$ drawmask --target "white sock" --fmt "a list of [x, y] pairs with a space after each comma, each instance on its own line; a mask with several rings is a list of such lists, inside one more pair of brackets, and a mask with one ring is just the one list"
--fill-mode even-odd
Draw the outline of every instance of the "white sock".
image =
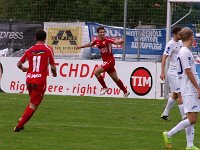
[[162, 115], [167, 116], [168, 116], [171, 109], [173, 108], [175, 101], [172, 97], [169, 97], [166, 107]]
[[184, 119], [186, 120], [183, 120], [168, 132], [167, 135], [169, 137], [171, 137], [178, 132], [186, 128], [192, 124], [190, 123], [189, 119]]
[[181, 105], [178, 105], [180, 113], [182, 117], [183, 120], [186, 116], [186, 114], [184, 112], [184, 108], [183, 104], [179, 104]]
[[195, 130], [194, 129], [194, 125], [190, 125], [189, 127], [185, 128], [186, 134], [187, 143], [187, 147], [191, 147], [195, 145], [193, 143], [194, 139], [194, 134]]

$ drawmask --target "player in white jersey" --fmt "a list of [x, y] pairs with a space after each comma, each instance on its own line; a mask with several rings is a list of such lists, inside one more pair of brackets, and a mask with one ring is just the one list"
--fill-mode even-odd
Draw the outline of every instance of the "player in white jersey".
[[184, 107], [184, 111], [187, 115], [187, 119], [183, 120], [177, 125], [168, 132], [163, 132], [164, 141], [167, 148], [172, 148], [171, 141], [172, 136], [185, 128], [186, 134], [187, 145], [186, 150], [200, 150], [200, 149], [193, 145], [194, 137], [194, 125], [197, 121], [198, 117], [198, 113], [200, 110], [200, 88], [198, 84], [198, 80], [195, 74], [196, 74], [196, 70], [195, 61], [190, 50], [192, 46], [194, 39], [193, 31], [189, 28], [184, 28], [180, 31], [180, 35], [183, 42], [183, 46], [180, 50], [178, 54], [178, 74], [181, 85], [181, 93]]
[[167, 58], [169, 58], [169, 68], [167, 72], [167, 77], [169, 84], [170, 90], [172, 93], [168, 100], [167, 104], [161, 116], [162, 119], [167, 120], [168, 120], [169, 113], [172, 108], [173, 107], [176, 100], [178, 97], [177, 103], [178, 101], [178, 106], [182, 117], [184, 120], [185, 116], [182, 101], [180, 91], [180, 86], [178, 81], [177, 70], [177, 55], [179, 51], [182, 46], [182, 42], [180, 39], [180, 37], [179, 32], [180, 32], [182, 28], [178, 26], [175, 26], [173, 29], [173, 39], [170, 40], [166, 45], [165, 50], [163, 54], [162, 61], [161, 70], [161, 74], [160, 76], [161, 80], [165, 80], [165, 67]]

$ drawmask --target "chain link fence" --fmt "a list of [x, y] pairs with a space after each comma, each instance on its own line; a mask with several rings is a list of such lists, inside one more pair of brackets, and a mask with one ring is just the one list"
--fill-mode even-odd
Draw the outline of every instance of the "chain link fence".
[[[1, 0], [0, 11], [0, 22], [8, 22], [3, 26], [7, 26], [7, 30], [0, 27], [1, 34], [0, 35], [2, 37], [2, 31], [11, 32], [16, 32], [20, 29], [14, 24], [18, 23], [25, 27], [30, 23], [38, 25], [32, 29], [33, 28], [26, 28], [32, 37], [22, 42], [23, 47], [16, 47], [12, 44], [15, 39], [9, 40], [11, 46], [1, 48], [0, 55], [5, 56], [5, 49], [9, 50], [6, 56], [19, 56], [27, 47], [32, 45], [34, 40], [34, 32], [36, 32], [37, 27], [42, 28], [45, 22], [60, 23], [67, 23], [82, 22], [87, 23], [89, 22], [102, 24], [109, 28], [112, 27], [111, 32], [118, 30], [121, 36], [123, 30], [124, 18], [124, 0], [71, 0], [27, 0], [22, 0], [18, 1], [14, 0]], [[126, 26], [129, 37], [127, 43], [130, 49], [126, 51], [126, 61], [160, 61], [165, 45], [166, 33], [165, 34], [166, 20], [167, 0], [127, 0], [127, 19]], [[180, 22], [177, 25], [193, 27], [196, 33], [196, 43], [194, 51], [199, 52], [199, 47], [200, 19], [199, 4], [174, 3], [172, 7], [172, 24], [174, 23], [186, 14], [190, 12], [190, 14]], [[63, 40], [63, 38], [73, 38], [81, 34], [79, 33], [73, 33], [75, 29], [69, 24], [67, 26], [71, 31], [71, 36], [68, 29], [64, 30], [62, 37], [59, 36], [65, 27], [61, 27], [58, 25], [59, 30], [54, 31], [51, 38], [56, 38], [59, 40]], [[83, 57], [77, 57], [77, 59], [89, 59], [100, 58], [96, 55], [94, 55], [92, 49], [85, 49], [86, 52]], [[82, 43], [88, 42], [92, 40], [89, 33], [87, 24], [85, 26], [82, 38], [83, 38]], [[118, 49], [114, 51], [115, 56], [121, 60], [122, 49]], [[141, 21], [141, 25], [139, 25], [139, 21]], [[141, 59], [137, 59], [139, 55]], [[70, 57], [62, 57], [66, 59]], [[137, 32], [141, 30], [141, 33]], [[23, 37], [27, 39], [27, 36]], [[3, 40], [1, 37], [0, 41]], [[15, 26], [15, 28], [10, 28]], [[16, 51], [20, 50], [20, 52]]]

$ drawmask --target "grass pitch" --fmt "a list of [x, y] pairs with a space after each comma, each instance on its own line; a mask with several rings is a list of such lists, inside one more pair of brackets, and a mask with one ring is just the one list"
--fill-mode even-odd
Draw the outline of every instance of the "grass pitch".
[[[165, 150], [162, 134], [163, 130], [168, 130], [178, 123], [181, 119], [177, 105], [176, 104], [171, 113], [171, 121], [165, 121], [160, 119], [160, 116], [167, 101], [157, 100], [127, 99], [98, 97], [90, 97], [60, 96], [46, 95], [40, 106], [32, 118], [25, 126], [25, 130], [19, 133], [14, 133], [13, 129], [24, 110], [29, 100], [28, 95], [18, 94], [6, 94], [0, 93], [0, 150]], [[174, 136], [173, 141], [174, 150], [184, 150], [186, 146], [185, 132], [181, 132]], [[197, 122], [195, 134], [195, 145], [200, 147], [200, 133], [199, 124]]]

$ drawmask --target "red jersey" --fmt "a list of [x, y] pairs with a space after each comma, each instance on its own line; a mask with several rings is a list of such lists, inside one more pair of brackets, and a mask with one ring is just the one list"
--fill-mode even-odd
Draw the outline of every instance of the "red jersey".
[[53, 50], [48, 46], [44, 44], [37, 44], [26, 50], [26, 51], [20, 60], [20, 62], [24, 63], [27, 59], [28, 60], [29, 66], [26, 76], [26, 81], [27, 83], [42, 84], [46, 84], [46, 80], [48, 73], [48, 66], [49, 64], [54, 65], [55, 62], [54, 61]]
[[106, 38], [105, 38], [102, 40], [98, 38], [92, 42], [92, 45], [97, 45], [98, 49], [99, 48], [102, 59], [104, 62], [114, 58], [113, 56], [112, 49], [112, 44], [114, 44], [114, 41], [112, 39]]

